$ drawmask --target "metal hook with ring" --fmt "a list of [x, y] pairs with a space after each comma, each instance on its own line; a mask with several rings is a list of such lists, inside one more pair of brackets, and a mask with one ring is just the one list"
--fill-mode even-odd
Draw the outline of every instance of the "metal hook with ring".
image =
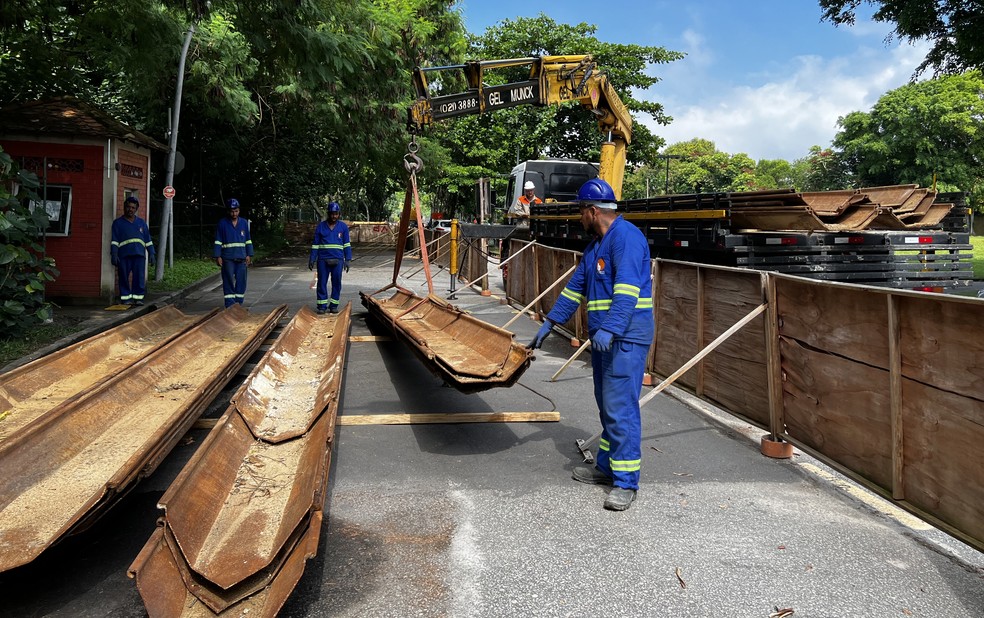
[[413, 174], [422, 170], [424, 166], [422, 160], [413, 151], [404, 156], [404, 166], [408, 173]]

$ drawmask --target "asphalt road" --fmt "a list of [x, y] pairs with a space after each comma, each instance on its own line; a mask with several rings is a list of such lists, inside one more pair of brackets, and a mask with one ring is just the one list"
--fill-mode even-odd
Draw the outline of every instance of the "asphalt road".
[[[792, 460], [770, 460], [758, 452], [759, 431], [672, 388], [643, 408], [643, 472], [639, 498], [626, 513], [604, 511], [605, 488], [572, 482], [571, 469], [582, 462], [574, 442], [599, 430], [587, 354], [575, 362], [554, 382], [550, 378], [574, 351], [566, 339], [553, 335], [516, 386], [467, 396], [443, 385], [398, 341], [350, 342], [339, 414], [513, 411], [560, 411], [557, 423], [339, 426], [320, 546], [280, 615], [288, 617], [709, 616], [767, 617], [778, 609], [793, 608], [795, 617], [911, 616], [959, 618], [984, 616], [984, 555], [900, 512], [798, 452]], [[157, 500], [205, 436], [204, 430], [194, 430], [163, 464], [91, 530], [54, 546], [33, 563], [0, 576], [0, 616], [144, 616], [146, 611], [126, 570], [155, 527]], [[246, 302], [251, 311], [268, 311], [278, 304], [315, 305], [312, 277], [304, 258], [272, 260], [251, 270]], [[356, 249], [358, 259], [344, 281], [343, 302], [353, 302], [352, 336], [372, 334], [358, 291], [375, 292], [393, 280], [388, 254]], [[454, 302], [481, 319], [502, 326], [516, 315], [516, 309], [465, 289]], [[209, 285], [177, 301], [182, 310], [195, 314], [221, 305], [221, 290]], [[524, 316], [509, 327], [521, 342], [529, 341], [539, 325]], [[231, 384], [205, 414], [217, 417], [237, 384]], [[451, 276], [440, 270], [435, 275], [435, 293], [446, 296]], [[423, 273], [398, 282], [424, 294]], [[405, 262], [404, 274], [417, 269]]]

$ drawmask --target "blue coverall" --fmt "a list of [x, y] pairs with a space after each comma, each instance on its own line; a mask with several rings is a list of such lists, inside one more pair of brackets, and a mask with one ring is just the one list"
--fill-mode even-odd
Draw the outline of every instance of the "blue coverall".
[[246, 257], [253, 257], [253, 245], [251, 239], [248, 220], [239, 217], [235, 226], [228, 216], [218, 222], [213, 253], [214, 258], [222, 258], [221, 272], [223, 285], [224, 305], [227, 308], [236, 303], [243, 305], [247, 283], [247, 272]]
[[[339, 219], [332, 227], [327, 221], [321, 221], [316, 228], [309, 261], [317, 263], [317, 286], [316, 290], [317, 308], [319, 312], [330, 311], [334, 313], [338, 311], [341, 292], [343, 264], [352, 260], [352, 253], [349, 230], [346, 224]], [[330, 297], [328, 291], [328, 278], [332, 279]]]
[[595, 398], [599, 409], [602, 428], [596, 467], [612, 477], [614, 486], [637, 490], [641, 465], [641, 422], [638, 402], [648, 353], [654, 334], [651, 267], [648, 243], [639, 228], [618, 216], [602, 238], [593, 240], [586, 249], [574, 273], [546, 318], [557, 324], [567, 323], [586, 296], [589, 336], [601, 328], [615, 335], [610, 350], [602, 353], [592, 348], [592, 360]]
[[113, 221], [111, 228], [111, 255], [113, 263], [117, 264], [120, 299], [122, 304], [142, 304], [146, 293], [145, 281], [146, 255], [153, 261], [155, 257], [155, 251], [146, 222], [137, 216], [131, 223], [124, 215]]

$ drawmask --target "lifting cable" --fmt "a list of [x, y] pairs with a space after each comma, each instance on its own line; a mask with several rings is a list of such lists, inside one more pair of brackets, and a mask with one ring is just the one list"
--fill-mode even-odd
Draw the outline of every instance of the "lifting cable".
[[409, 175], [403, 210], [401, 214], [400, 225], [397, 240], [396, 254], [394, 262], [393, 278], [390, 284], [369, 295], [373, 296], [390, 288], [397, 287], [397, 283], [408, 238], [409, 220], [412, 205], [415, 212], [419, 245], [428, 288], [428, 296], [433, 295], [433, 285], [427, 248], [428, 244], [424, 236], [421, 214], [421, 205], [417, 185], [416, 173], [424, 168], [423, 162], [417, 154], [418, 146], [414, 135], [408, 145], [408, 152], [404, 157], [404, 167]]

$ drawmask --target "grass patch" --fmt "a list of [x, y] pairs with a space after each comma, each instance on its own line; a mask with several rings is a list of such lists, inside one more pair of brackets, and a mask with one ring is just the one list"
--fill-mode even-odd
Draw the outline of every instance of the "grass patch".
[[79, 320], [66, 320], [61, 318], [49, 324], [43, 324], [32, 327], [24, 336], [13, 339], [0, 339], [0, 368], [14, 361], [30, 354], [44, 347], [76, 332], [81, 328]]
[[972, 262], [973, 266], [973, 275], [975, 280], [984, 280], [984, 236], [971, 236], [970, 240], [973, 247], [973, 258]]
[[153, 281], [153, 271], [147, 286], [149, 292], [168, 292], [183, 289], [218, 272], [219, 268], [213, 259], [177, 258], [174, 262], [174, 268], [169, 268], [165, 265], [164, 275], [161, 281]]

